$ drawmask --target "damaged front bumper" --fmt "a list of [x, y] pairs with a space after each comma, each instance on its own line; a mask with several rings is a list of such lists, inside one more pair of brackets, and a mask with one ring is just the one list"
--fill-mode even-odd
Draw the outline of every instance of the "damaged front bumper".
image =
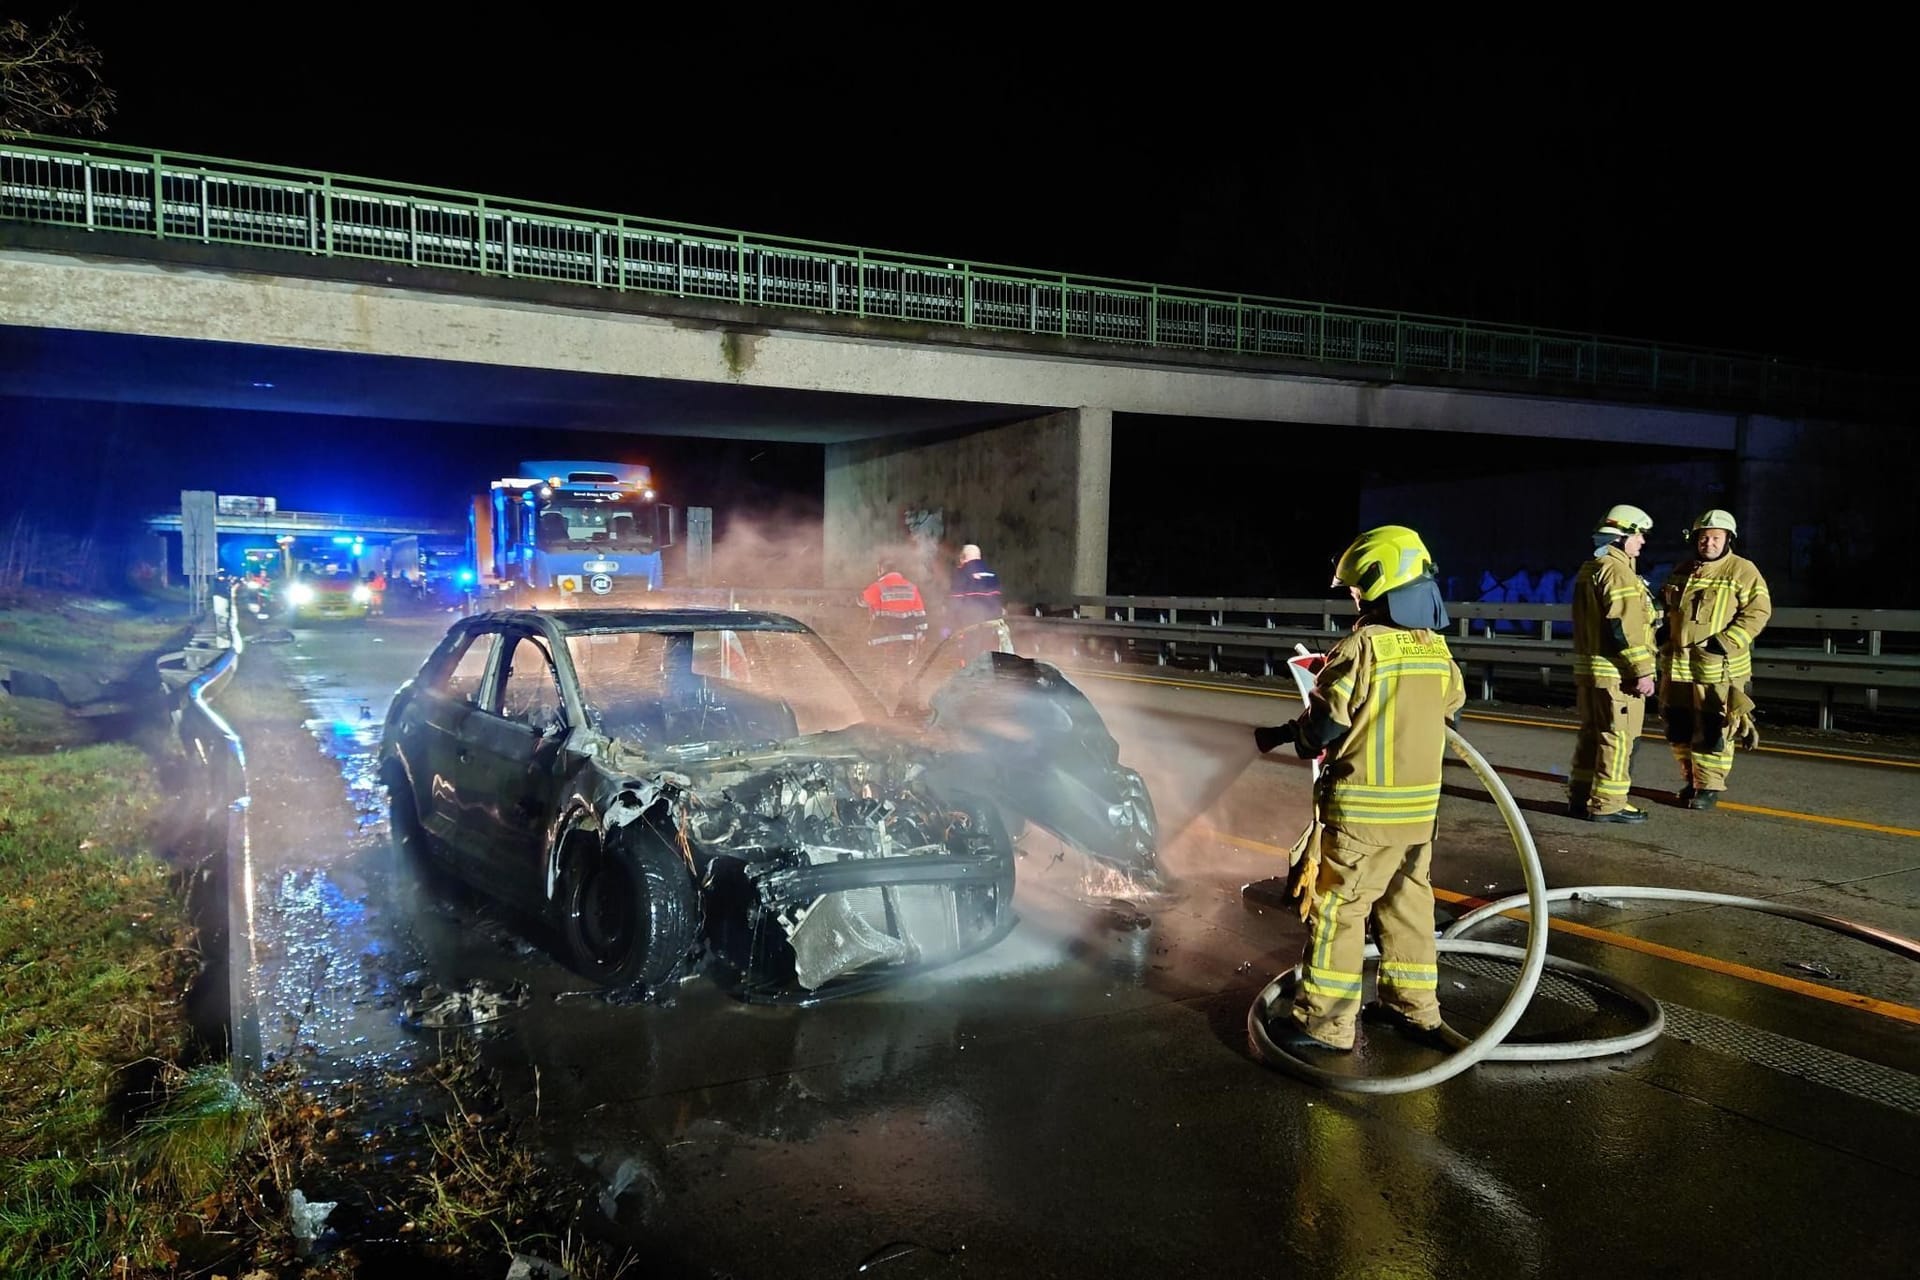
[[794, 977], [801, 991], [785, 999], [807, 1003], [822, 997], [831, 985], [836, 996], [860, 981], [856, 975], [868, 974], [872, 982], [897, 980], [902, 974], [941, 966], [995, 944], [1017, 921], [1011, 906], [1012, 876], [1008, 858], [1000, 854], [974, 857], [905, 857], [856, 863], [825, 864], [774, 872], [759, 881], [768, 920], [782, 931], [794, 955]]

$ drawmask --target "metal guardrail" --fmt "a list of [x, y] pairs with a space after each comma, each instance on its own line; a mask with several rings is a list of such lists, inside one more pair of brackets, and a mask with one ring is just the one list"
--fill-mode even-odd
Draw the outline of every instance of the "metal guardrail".
[[258, 1008], [252, 868], [249, 826], [250, 800], [243, 744], [231, 727], [208, 704], [207, 699], [232, 676], [243, 648], [236, 606], [226, 598], [224, 645], [186, 686], [180, 712], [180, 736], [198, 765], [206, 797], [206, 826], [213, 834], [226, 909], [226, 955], [231, 1069], [236, 1079], [243, 1081], [261, 1069], [262, 1045]]
[[[1088, 639], [1109, 651], [1148, 652], [1158, 665], [1170, 665], [1186, 653], [1198, 655], [1212, 672], [1226, 659], [1241, 655], [1259, 663], [1261, 675], [1276, 675], [1296, 643], [1320, 646], [1357, 612], [1349, 600], [1166, 597], [1078, 597], [1069, 604], [1034, 606], [1034, 616], [1013, 619], [1041, 651], [1055, 636], [1084, 651]], [[1859, 691], [1869, 712], [1877, 711], [1882, 689], [1920, 689], [1920, 612], [1785, 607], [1775, 611], [1754, 652], [1754, 679], [1811, 690], [1821, 729], [1832, 728], [1836, 690]], [[1463, 668], [1479, 672], [1482, 700], [1490, 700], [1495, 669], [1539, 670], [1543, 683], [1572, 668], [1572, 642], [1555, 634], [1570, 625], [1571, 606], [1449, 601], [1447, 608], [1455, 620], [1450, 645]], [[1809, 637], [1805, 646], [1770, 645], [1769, 638], [1788, 634]], [[1883, 653], [1889, 635], [1898, 637], [1908, 652]]]
[[0, 144], [0, 219], [175, 240], [231, 244], [756, 306], [1134, 345], [1391, 369], [1714, 397], [1764, 404], [1838, 407], [1888, 381], [1787, 363], [1762, 355], [1593, 334], [1066, 274], [742, 232], [339, 174], [32, 135]]

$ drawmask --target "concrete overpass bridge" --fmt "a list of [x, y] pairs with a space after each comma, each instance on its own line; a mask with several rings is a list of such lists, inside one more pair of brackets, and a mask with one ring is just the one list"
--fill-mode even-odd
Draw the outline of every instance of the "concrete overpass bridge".
[[[442, 421], [792, 440], [824, 444], [827, 580], [859, 578], [872, 546], [901, 539], [903, 512], [938, 512], [947, 537], [995, 546], [999, 569], [1040, 596], [1104, 593], [1114, 432], [1195, 418], [1337, 428], [1590, 440], [1621, 459], [1644, 445], [1714, 452], [1748, 509], [1805, 495], [1817, 459], [1807, 427], [1882, 416], [1902, 390], [1741, 353], [1065, 275], [768, 237], [308, 171], [41, 138], [0, 146], [0, 394]], [[1785, 554], [1788, 527], [1767, 526]]]
[[[375, 563], [386, 565], [384, 547], [402, 537], [465, 539], [466, 527], [458, 521], [388, 515], [270, 510], [241, 510], [216, 509], [214, 533], [220, 563], [231, 572], [242, 571], [244, 554], [251, 549], [282, 549], [289, 557], [288, 563], [330, 555], [352, 560], [364, 569]], [[144, 520], [145, 528], [165, 539], [162, 566], [175, 565], [185, 572], [182, 543], [184, 519], [180, 510], [153, 514]]]

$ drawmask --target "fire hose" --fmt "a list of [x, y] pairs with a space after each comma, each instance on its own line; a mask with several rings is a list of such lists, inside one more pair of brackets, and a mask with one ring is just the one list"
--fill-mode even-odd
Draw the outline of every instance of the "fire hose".
[[[1328, 1070], [1279, 1048], [1267, 1030], [1270, 1017], [1288, 1017], [1287, 1006], [1302, 971], [1298, 964], [1263, 987], [1250, 1008], [1247, 1023], [1250, 1047], [1265, 1064], [1321, 1086], [1352, 1092], [1383, 1094], [1411, 1092], [1436, 1085], [1483, 1061], [1569, 1061], [1626, 1053], [1651, 1043], [1662, 1034], [1666, 1018], [1658, 1001], [1640, 989], [1590, 966], [1547, 954], [1549, 903], [1579, 898], [1686, 902], [1751, 910], [1807, 922], [1920, 961], [1920, 941], [1821, 913], [1760, 899], [1700, 891], [1640, 886], [1580, 886], [1548, 890], [1536, 846], [1511, 793], [1492, 766], [1463, 738], [1449, 727], [1446, 743], [1483, 781], [1512, 838], [1521, 863], [1526, 892], [1490, 902], [1451, 922], [1435, 939], [1438, 953], [1472, 955], [1519, 963], [1519, 977], [1490, 1024], [1470, 1039], [1447, 1027], [1442, 1032], [1453, 1051], [1439, 1063], [1407, 1074], [1363, 1076]], [[1565, 1042], [1508, 1044], [1504, 1040], [1525, 1013], [1545, 970], [1550, 968], [1612, 993], [1639, 1010], [1641, 1026], [1617, 1035]], [[1524, 948], [1468, 939], [1464, 935], [1502, 913], [1524, 905], [1529, 931]], [[1366, 958], [1378, 958], [1378, 946], [1368, 943]]]

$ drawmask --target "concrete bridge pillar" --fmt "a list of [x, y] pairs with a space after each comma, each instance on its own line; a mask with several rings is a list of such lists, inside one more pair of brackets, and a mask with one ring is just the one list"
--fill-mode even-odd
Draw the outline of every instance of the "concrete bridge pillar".
[[930, 595], [943, 595], [954, 550], [975, 542], [999, 574], [1009, 601], [1105, 594], [1112, 449], [1112, 410], [1084, 407], [973, 431], [829, 445], [826, 451], [824, 555], [826, 583], [851, 586], [870, 580], [875, 552], [888, 548], [905, 552], [921, 574], [920, 585]]

